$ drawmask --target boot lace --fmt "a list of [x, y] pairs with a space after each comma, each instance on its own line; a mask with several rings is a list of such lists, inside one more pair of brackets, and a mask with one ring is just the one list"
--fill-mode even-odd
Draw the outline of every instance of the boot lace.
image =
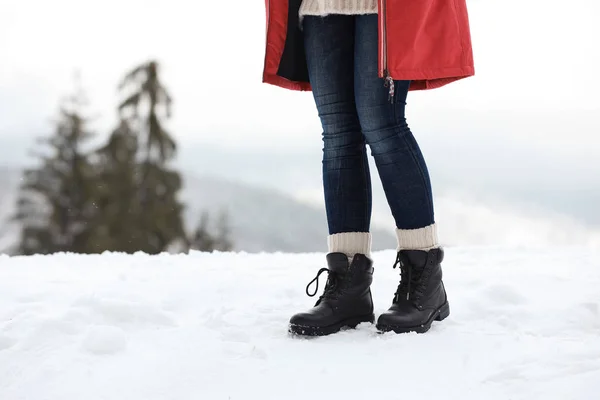
[[[323, 294], [319, 298], [318, 303], [323, 299], [337, 299], [341, 294], [341, 290], [342, 277], [337, 273], [327, 268], [321, 268], [314, 279], [310, 281], [306, 288], [306, 293], [309, 297], [313, 297], [317, 294], [319, 285], [319, 278], [322, 273], [328, 273], [328, 278]], [[314, 283], [316, 283], [315, 291], [311, 293], [309, 291], [310, 286]]]
[[394, 269], [399, 266], [401, 273], [401, 278], [400, 283], [394, 296], [394, 303], [398, 303], [402, 298], [408, 301], [412, 299], [416, 300], [415, 297], [415, 292], [419, 284], [419, 278], [418, 274], [413, 273], [413, 269], [401, 253], [398, 253], [396, 260], [393, 267]]

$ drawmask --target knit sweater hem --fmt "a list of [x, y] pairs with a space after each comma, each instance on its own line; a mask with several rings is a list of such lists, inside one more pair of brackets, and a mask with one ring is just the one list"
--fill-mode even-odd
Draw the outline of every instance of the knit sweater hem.
[[326, 16], [331, 14], [352, 15], [377, 14], [378, 10], [378, 4], [377, 0], [303, 0], [299, 13], [301, 19], [304, 15], [319, 16]]

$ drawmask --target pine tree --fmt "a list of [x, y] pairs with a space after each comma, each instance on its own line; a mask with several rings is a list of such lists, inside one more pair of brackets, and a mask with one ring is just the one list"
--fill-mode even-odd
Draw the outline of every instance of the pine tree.
[[233, 244], [231, 238], [231, 230], [229, 222], [229, 216], [224, 210], [220, 215], [217, 223], [216, 234], [216, 241], [215, 250], [225, 252], [233, 250]]
[[182, 219], [183, 205], [176, 199], [182, 184], [181, 178], [178, 172], [169, 168], [169, 163], [174, 158], [176, 151], [176, 144], [164, 127], [163, 120], [170, 118], [172, 99], [159, 78], [159, 67], [156, 61], [151, 61], [134, 69], [126, 75], [119, 87], [124, 97], [119, 107], [122, 119], [130, 131], [135, 132], [137, 152], [135, 156], [136, 166], [132, 179], [136, 192], [128, 206], [135, 232], [131, 233], [132, 248], [153, 254], [168, 250], [169, 246], [177, 242], [187, 242]]
[[98, 185], [97, 196], [98, 216], [95, 226], [93, 241], [98, 248], [109, 251], [132, 253], [142, 249], [144, 236], [139, 225], [140, 216], [139, 205], [139, 186], [138, 182], [139, 168], [136, 158], [138, 151], [138, 140], [136, 134], [125, 120], [121, 120], [119, 125], [111, 134], [107, 143], [95, 152]]
[[215, 248], [215, 238], [211, 235], [209, 227], [209, 216], [208, 212], [204, 211], [201, 216], [200, 222], [190, 241], [190, 248], [194, 250], [208, 252], [212, 252]]
[[90, 234], [93, 229], [91, 222], [96, 212], [94, 171], [87, 154], [83, 151], [84, 144], [93, 136], [87, 127], [88, 121], [83, 115], [82, 109], [85, 105], [85, 97], [80, 88], [70, 99], [61, 106], [54, 135], [38, 140], [49, 147], [50, 154], [36, 154], [42, 163], [39, 167], [25, 170], [15, 217], [21, 224], [21, 235], [18, 250], [20, 254], [47, 254], [64, 251], [82, 253], [94, 252], [90, 242]]
[[190, 239], [190, 248], [194, 250], [209, 252], [215, 251], [220, 251], [225, 252], [233, 250], [233, 244], [231, 238], [231, 230], [229, 224], [229, 215], [224, 211], [221, 212], [218, 219], [216, 228], [214, 234], [210, 226], [209, 213], [205, 210], [201, 216], [200, 222], [196, 230]]
[[[159, 79], [159, 64], [155, 61], [150, 61], [135, 68], [126, 75], [119, 86], [119, 90], [126, 94], [126, 97], [119, 106], [119, 110], [126, 115], [130, 116], [137, 124], [137, 128], [140, 132], [142, 142], [145, 146], [145, 161], [149, 162], [154, 158], [157, 162], [165, 163], [174, 157], [176, 150], [176, 144], [164, 127], [160, 120], [159, 113], [163, 113], [163, 118], [168, 119], [171, 115], [172, 99], [167, 90]], [[147, 101], [147, 107], [142, 106], [143, 101]], [[131, 88], [128, 93], [127, 88]]]

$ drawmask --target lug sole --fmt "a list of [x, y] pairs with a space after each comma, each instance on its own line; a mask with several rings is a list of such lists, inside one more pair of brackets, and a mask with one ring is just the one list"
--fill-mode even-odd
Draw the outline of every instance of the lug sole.
[[433, 321], [437, 321], [440, 322], [447, 318], [450, 314], [450, 310], [448, 302], [439, 307], [426, 322], [418, 326], [409, 327], [384, 324], [377, 324], [376, 327], [381, 333], [394, 331], [393, 332], [397, 333], [409, 333], [413, 332], [418, 333], [425, 333], [430, 330]]
[[368, 322], [373, 323], [375, 319], [374, 313], [369, 315], [354, 317], [341, 321], [335, 324], [324, 327], [305, 326], [294, 324], [289, 324], [288, 332], [293, 335], [304, 336], [324, 336], [339, 332], [343, 328], [349, 328], [353, 329], [361, 323]]

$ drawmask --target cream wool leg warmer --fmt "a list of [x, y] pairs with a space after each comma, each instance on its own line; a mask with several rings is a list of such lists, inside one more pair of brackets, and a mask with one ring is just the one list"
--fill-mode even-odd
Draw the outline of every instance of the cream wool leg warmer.
[[346, 233], [341, 233], [330, 235], [328, 237], [328, 248], [330, 253], [339, 252], [346, 254], [351, 262], [354, 255], [357, 254], [363, 254], [371, 258], [371, 234], [368, 232], [348, 232]]
[[396, 233], [398, 242], [398, 251], [403, 250], [423, 250], [427, 251], [439, 247], [437, 231], [437, 226], [435, 223], [423, 228], [408, 230], [400, 229], [396, 229]]

